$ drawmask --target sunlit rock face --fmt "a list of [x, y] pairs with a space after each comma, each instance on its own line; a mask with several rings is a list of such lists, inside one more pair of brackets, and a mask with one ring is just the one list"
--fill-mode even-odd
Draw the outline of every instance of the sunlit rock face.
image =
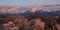
[[19, 8], [12, 8], [8, 9], [2, 9], [1, 8], [0, 13], [17, 13], [21, 12], [17, 9]]
[[37, 9], [36, 8], [32, 8], [31, 12], [35, 12]]

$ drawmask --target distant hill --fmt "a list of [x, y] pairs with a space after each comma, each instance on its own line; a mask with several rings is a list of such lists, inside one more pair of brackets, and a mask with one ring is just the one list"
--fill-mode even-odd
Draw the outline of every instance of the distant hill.
[[[41, 15], [41, 16], [60, 16], [60, 4], [54, 4], [54, 5], [45, 5], [40, 7], [40, 6], [37, 8], [36, 7], [33, 7], [36, 8], [37, 11], [38, 11], [37, 13], [32, 13], [30, 14], [29, 11], [27, 12], [26, 11], [24, 13], [21, 13], [21, 11], [24, 11], [24, 10], [32, 10], [33, 8], [29, 8], [29, 7], [19, 7], [19, 8], [17, 8], [18, 10], [16, 10], [14, 11], [15, 13], [12, 13], [12, 14], [11, 13], [10, 14], [9, 13], [6, 13], [7, 14], [3, 13], [3, 15], [5, 15], [5, 16], [11, 16], [12, 15], [12, 16], [30, 16], [30, 15], [33, 15], [38, 13], [39, 15]], [[0, 9], [4, 9], [4, 8], [7, 8], [7, 11], [9, 8], [15, 8], [13, 6], [0, 6]], [[44, 10], [48, 10], [48, 11], [43, 11], [42, 12], [40, 11], [41, 9], [38, 9], [38, 8], [44, 8]], [[49, 10], [51, 10], [50, 12], [48, 12]], [[16, 13], [15, 11], [17, 11]], [[20, 10], [22, 10], [20, 11]], [[12, 11], [13, 12], [13, 11]], [[0, 13], [1, 14], [1, 13]], [[17, 14], [16, 14], [17, 13]]]

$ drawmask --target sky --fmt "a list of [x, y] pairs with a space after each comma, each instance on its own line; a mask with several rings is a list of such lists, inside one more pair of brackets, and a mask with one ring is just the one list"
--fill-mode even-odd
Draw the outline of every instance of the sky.
[[23, 6], [35, 5], [39, 5], [50, 4], [60, 4], [60, 0], [0, 0], [0, 5], [12, 5]]

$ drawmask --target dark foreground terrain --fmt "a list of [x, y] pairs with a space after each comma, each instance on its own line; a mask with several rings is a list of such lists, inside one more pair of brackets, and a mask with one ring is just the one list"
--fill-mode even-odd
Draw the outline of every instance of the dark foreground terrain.
[[37, 14], [33, 15], [27, 16], [8, 16], [0, 15], [0, 30], [60, 30], [60, 16], [41, 16]]

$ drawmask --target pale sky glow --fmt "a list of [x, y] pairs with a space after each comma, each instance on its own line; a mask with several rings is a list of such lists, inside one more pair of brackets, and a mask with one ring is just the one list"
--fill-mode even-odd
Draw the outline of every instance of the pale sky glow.
[[24, 6], [32, 5], [36, 5], [47, 4], [60, 4], [60, 0], [0, 0], [0, 6], [2, 4], [13, 5]]

